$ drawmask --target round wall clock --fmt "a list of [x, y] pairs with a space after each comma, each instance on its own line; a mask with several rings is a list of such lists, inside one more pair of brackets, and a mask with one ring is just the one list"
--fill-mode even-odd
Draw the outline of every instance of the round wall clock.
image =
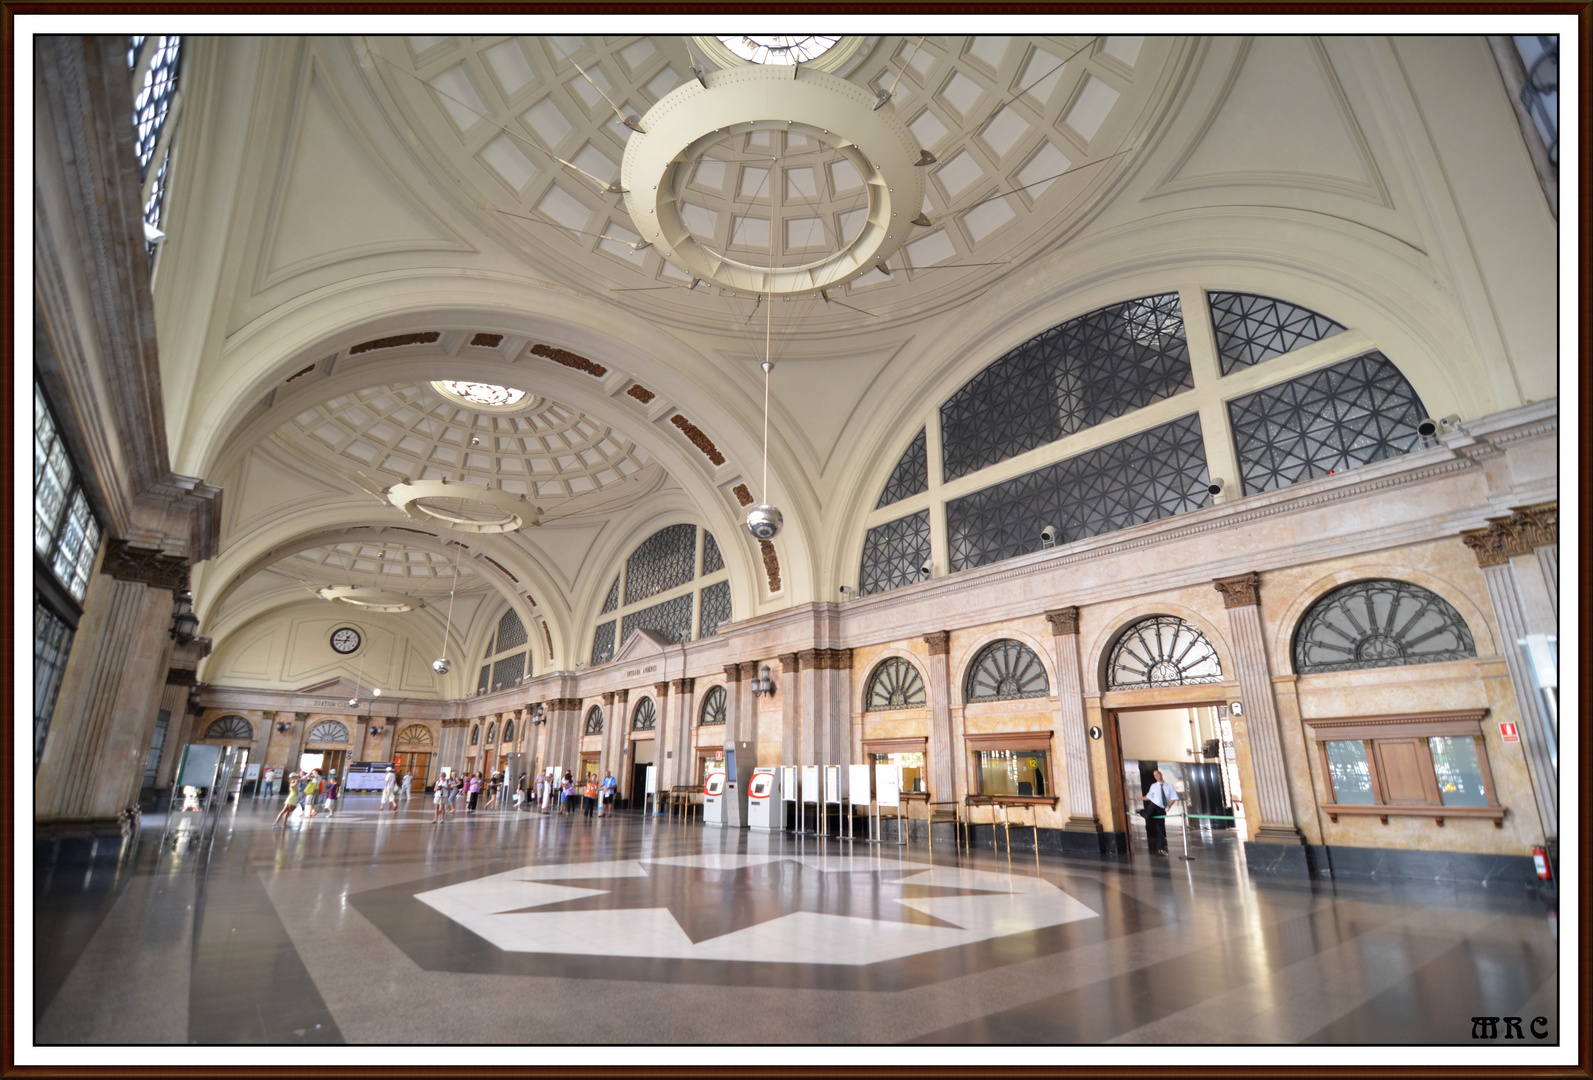
[[360, 633], [352, 627], [342, 627], [333, 631], [330, 640], [331, 647], [337, 653], [346, 655], [354, 653], [360, 648], [362, 641]]

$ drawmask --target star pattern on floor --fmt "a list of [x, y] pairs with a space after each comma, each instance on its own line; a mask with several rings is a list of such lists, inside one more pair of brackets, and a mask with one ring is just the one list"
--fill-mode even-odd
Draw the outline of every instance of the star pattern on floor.
[[894, 923], [958, 929], [962, 927], [902, 903], [907, 900], [995, 894], [995, 890], [919, 884], [903, 880], [907, 875], [902, 869], [825, 871], [792, 859], [781, 859], [735, 867], [708, 867], [643, 862], [644, 876], [624, 877], [564, 878], [556, 885], [601, 891], [595, 894], [498, 911], [499, 915], [572, 911], [666, 909], [694, 944], [801, 912]]

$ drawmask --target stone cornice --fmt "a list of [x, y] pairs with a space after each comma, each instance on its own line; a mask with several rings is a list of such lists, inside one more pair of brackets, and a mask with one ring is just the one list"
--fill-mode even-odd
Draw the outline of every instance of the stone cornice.
[[1052, 627], [1053, 636], [1076, 636], [1078, 632], [1079, 609], [1076, 605], [1047, 611], [1045, 617]]
[[108, 541], [101, 565], [101, 571], [119, 580], [143, 583], [152, 587], [184, 592], [190, 587], [189, 562], [186, 558], [167, 554], [156, 548], [141, 547], [112, 536]]
[[677, 678], [670, 681], [670, 687], [673, 693], [677, 694], [682, 694], [690, 692], [694, 689], [695, 679], [691, 678]]
[[729, 664], [724, 666], [723, 670], [725, 679], [731, 683], [739, 683], [741, 676], [741, 668], [739, 664]]
[[1251, 572], [1245, 574], [1219, 579], [1213, 583], [1216, 590], [1223, 595], [1225, 609], [1259, 606], [1259, 573]]
[[931, 656], [949, 654], [949, 644], [950, 632], [946, 630], [941, 630], [932, 633], [923, 635], [922, 639], [927, 645]]

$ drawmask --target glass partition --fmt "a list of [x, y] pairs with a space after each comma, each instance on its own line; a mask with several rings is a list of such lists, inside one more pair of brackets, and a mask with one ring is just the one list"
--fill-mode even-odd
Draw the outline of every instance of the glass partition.
[[1050, 795], [1046, 772], [1047, 751], [1042, 749], [1020, 750], [984, 750], [978, 752], [979, 762], [980, 794], [998, 796], [1041, 797]]

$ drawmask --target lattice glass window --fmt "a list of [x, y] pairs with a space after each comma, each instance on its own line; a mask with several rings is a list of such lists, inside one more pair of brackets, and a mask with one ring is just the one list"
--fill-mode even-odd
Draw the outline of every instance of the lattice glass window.
[[489, 723], [486, 732], [485, 741], [489, 745], [497, 741], [497, 726], [496, 721]]
[[484, 694], [488, 691], [490, 684], [490, 680], [491, 664], [482, 665], [478, 679], [477, 694]]
[[929, 511], [925, 510], [870, 529], [866, 535], [859, 575], [859, 593], [865, 595], [886, 591], [925, 579], [921, 567], [931, 558]]
[[1198, 416], [1189, 416], [1014, 478], [946, 503], [949, 562], [952, 570], [961, 570], [1041, 550], [1041, 530], [1050, 525], [1058, 531], [1058, 544], [1098, 535], [1200, 508], [1209, 503], [1208, 474]]
[[704, 537], [702, 574], [706, 575], [725, 569], [723, 554], [712, 533], [704, 529]]
[[985, 646], [972, 662], [966, 684], [965, 700], [970, 702], [1003, 700], [1049, 696], [1048, 678], [1039, 657], [1023, 643], [1009, 639], [1000, 639]]
[[598, 626], [595, 631], [590, 664], [595, 666], [605, 663], [613, 657], [615, 646], [615, 622], [611, 620]]
[[34, 496], [35, 549], [64, 587], [80, 602], [84, 599], [101, 535], [99, 526], [78, 483], [66, 446], [40, 388], [35, 383]]
[[699, 726], [725, 725], [727, 716], [727, 693], [723, 685], [712, 687], [704, 696], [699, 716]]
[[158, 776], [160, 762], [169, 730], [170, 720], [170, 711], [162, 709], [158, 711], [156, 723], [152, 735], [151, 741], [146, 757], [144, 771], [141, 783], [141, 792], [151, 791], [155, 788]]
[[870, 678], [865, 694], [865, 711], [878, 711], [924, 707], [927, 702], [926, 688], [921, 675], [915, 665], [901, 657], [890, 657], [877, 666]]
[[696, 526], [685, 524], [667, 527], [655, 533], [637, 547], [627, 561], [625, 575], [625, 603], [630, 604], [649, 598], [694, 579]]
[[724, 581], [702, 588], [699, 621], [699, 638], [715, 636], [720, 626], [732, 620], [731, 593], [729, 581]]
[[619, 605], [620, 585], [620, 578], [617, 573], [615, 578], [607, 595], [601, 614], [607, 614], [617, 609]]
[[1157, 615], [1133, 623], [1120, 636], [1110, 652], [1107, 683], [1109, 689], [1128, 689], [1219, 682], [1223, 677], [1218, 656], [1210, 642], [1197, 628], [1174, 616]]
[[204, 739], [220, 739], [253, 741], [253, 728], [243, 716], [228, 715], [218, 718], [209, 725], [204, 735]]
[[1464, 620], [1455, 608], [1431, 591], [1403, 581], [1380, 579], [1354, 582], [1327, 593], [1307, 611], [1294, 635], [1293, 657], [1296, 674], [1431, 663], [1476, 657], [1475, 643]]
[[135, 150], [139, 165], [141, 179], [147, 175], [175, 94], [181, 50], [181, 36], [162, 36], [156, 40], [154, 56], [134, 101]]
[[1345, 330], [1341, 324], [1307, 309], [1273, 298], [1241, 293], [1212, 292], [1207, 294], [1215, 333], [1222, 375], [1227, 375], [1238, 369], [1254, 365]]
[[1426, 411], [1415, 391], [1395, 366], [1379, 352], [1375, 351], [1228, 402], [1245, 493], [1263, 492], [1416, 450], [1422, 441], [1415, 427]]
[[622, 644], [638, 629], [650, 629], [671, 641], [679, 643], [691, 640], [693, 595], [686, 594], [653, 606], [629, 613], [623, 617], [621, 639]]
[[926, 431], [922, 428], [904, 452], [887, 481], [875, 509], [878, 509], [928, 490], [928, 476]]
[[36, 595], [35, 614], [34, 720], [35, 726], [34, 768], [36, 772], [41, 757], [75, 631]]
[[604, 713], [601, 707], [594, 705], [588, 711], [585, 718], [584, 735], [601, 735], [604, 727]]
[[505, 726], [503, 738], [504, 742], [513, 742], [515, 738], [515, 724], [512, 719], [505, 722]]
[[637, 705], [633, 713], [631, 731], [649, 731], [655, 729], [657, 717], [655, 704], [651, 697], [643, 697]]
[[492, 689], [496, 690], [517, 684], [526, 672], [526, 654], [520, 653], [499, 660], [494, 664], [491, 679]]
[[1124, 302], [1079, 317], [1045, 331], [1007, 353], [960, 388], [941, 408], [944, 477], [954, 479], [1193, 387], [1182, 315], [1176, 292]]
[[312, 727], [306, 737], [306, 743], [346, 743], [350, 741], [348, 729], [344, 724], [334, 721], [321, 721]]
[[526, 645], [528, 641], [528, 634], [518, 614], [512, 608], [501, 618], [496, 631], [496, 641], [492, 652], [501, 652]]

